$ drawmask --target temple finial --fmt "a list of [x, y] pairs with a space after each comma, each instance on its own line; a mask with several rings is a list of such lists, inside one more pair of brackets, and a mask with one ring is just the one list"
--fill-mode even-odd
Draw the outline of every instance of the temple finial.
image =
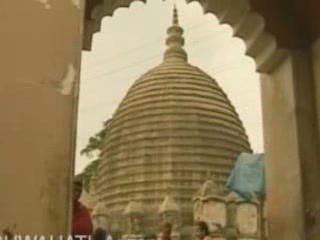
[[166, 46], [167, 44], [168, 48], [165, 53], [164, 58], [165, 62], [169, 60], [173, 60], [176, 61], [178, 60], [187, 61], [187, 55], [184, 49], [183, 48], [184, 45], [183, 30], [179, 25], [178, 12], [176, 4], [174, 4], [173, 11], [172, 26], [168, 28], [167, 32], [168, 36], [166, 42]]
[[206, 179], [208, 180], [212, 180], [212, 176], [213, 174], [211, 170], [208, 170], [207, 173]]
[[173, 195], [172, 194], [172, 187], [171, 183], [167, 183], [166, 186], [166, 194], [169, 196]]
[[178, 12], [176, 3], [174, 3], [173, 12], [173, 19], [172, 24], [174, 25], [178, 25], [179, 23], [178, 16]]

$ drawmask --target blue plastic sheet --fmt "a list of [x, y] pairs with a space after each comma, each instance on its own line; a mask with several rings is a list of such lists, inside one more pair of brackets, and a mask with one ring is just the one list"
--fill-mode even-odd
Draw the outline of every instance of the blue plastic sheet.
[[234, 167], [228, 179], [226, 184], [227, 188], [235, 192], [239, 195], [246, 200], [250, 200], [254, 195], [259, 196], [264, 195], [265, 187], [265, 180], [263, 158], [263, 154], [257, 154], [241, 153], [238, 158]]

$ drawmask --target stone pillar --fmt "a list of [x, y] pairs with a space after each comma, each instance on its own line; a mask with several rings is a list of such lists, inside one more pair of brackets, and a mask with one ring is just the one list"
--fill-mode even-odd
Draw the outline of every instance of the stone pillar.
[[107, 230], [108, 233], [110, 233], [111, 225], [110, 221], [111, 219], [107, 212], [107, 209], [104, 203], [102, 202], [98, 202], [93, 209], [92, 216], [93, 223], [94, 225], [94, 229], [101, 228]]
[[[317, 42], [316, 40], [311, 50], [312, 58], [312, 63], [314, 79], [314, 86], [316, 99], [317, 111], [317, 118], [318, 126], [320, 126], [320, 38], [318, 38]], [[318, 127], [318, 135], [320, 138], [320, 127]]]
[[171, 237], [174, 240], [180, 240], [181, 236], [181, 218], [180, 213], [181, 215], [180, 207], [179, 205], [173, 197], [171, 192], [172, 191], [168, 190], [168, 193], [159, 207], [158, 212], [160, 219], [161, 222], [167, 222], [172, 224], [172, 228]]
[[131, 200], [128, 204], [124, 211], [123, 216], [124, 214], [125, 231], [123, 237], [122, 235], [122, 239], [127, 240], [139, 240], [144, 239], [143, 226], [142, 218], [143, 216], [143, 211], [142, 207], [140, 203], [134, 200]]
[[301, 52], [291, 52], [288, 57], [281, 64], [277, 66], [269, 76], [263, 76], [261, 82], [263, 118], [265, 143], [266, 187], [268, 207], [267, 206], [269, 225], [270, 240], [281, 240], [286, 239], [295, 240], [308, 239], [316, 240], [318, 236], [312, 236], [312, 232], [319, 227], [319, 222], [313, 220], [312, 213], [317, 211], [320, 201], [318, 185], [320, 181], [319, 166], [317, 123], [314, 90], [313, 86], [314, 82], [310, 60], [307, 53]]
[[209, 172], [206, 180], [199, 189], [198, 189], [193, 198], [194, 214], [194, 221], [203, 221], [207, 223], [211, 234], [214, 239], [224, 239], [225, 236], [224, 231], [227, 226], [228, 222], [227, 207], [227, 200], [223, 189], [217, 185], [215, 181], [212, 178], [211, 172]]
[[71, 207], [71, 178], [73, 171], [75, 147], [76, 113], [78, 98], [78, 85], [80, 64], [81, 44], [82, 1], [61, 0], [47, 1], [22, 1], [2, 0], [0, 4], [0, 33], [1, 37], [0, 52], [0, 109], [1, 113], [0, 122], [0, 150], [1, 154], [0, 181], [0, 232], [4, 228], [16, 226], [13, 232], [19, 234], [64, 234], [68, 232]]
[[226, 240], [237, 240], [238, 232], [237, 225], [236, 227], [237, 221], [237, 203], [232, 201], [230, 202], [228, 202], [227, 206], [226, 210], [227, 209], [226, 225], [224, 231], [224, 235]]

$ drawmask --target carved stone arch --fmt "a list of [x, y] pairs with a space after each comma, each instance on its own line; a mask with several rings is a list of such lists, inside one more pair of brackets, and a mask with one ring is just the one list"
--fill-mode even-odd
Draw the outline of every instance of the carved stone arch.
[[86, 50], [91, 50], [92, 38], [94, 34], [100, 31], [101, 27], [101, 22], [104, 17], [109, 16], [113, 16], [113, 13], [119, 8], [126, 8], [130, 7], [130, 4], [136, 1], [146, 3], [148, 0], [87, 0], [87, 3], [85, 11], [85, 20], [84, 24], [83, 49]]
[[[265, 31], [265, 22], [263, 18], [260, 14], [253, 11], [250, 5], [250, 0], [186, 0], [187, 3], [198, 2], [202, 7], [205, 14], [211, 13], [215, 15], [221, 23], [229, 24], [233, 29], [235, 37], [238, 37], [244, 41], [246, 45], [246, 53], [255, 60], [257, 70], [261, 73], [268, 73], [286, 56], [287, 50], [277, 48], [277, 43], [275, 37]], [[137, 1], [146, 3], [146, 0], [89, 0], [86, 9], [86, 15], [84, 30], [84, 41], [83, 48], [90, 51], [93, 34], [100, 31], [101, 23], [102, 18], [106, 16], [112, 16], [115, 10], [121, 7], [129, 7], [132, 2]]]
[[245, 42], [247, 55], [255, 59], [257, 71], [261, 73], [267, 73], [283, 59], [286, 55], [286, 51], [278, 49], [275, 37], [265, 31], [265, 22], [263, 18], [260, 14], [253, 11], [250, 5], [250, 1], [248, 0], [206, 0], [185, 0], [188, 2], [199, 2], [203, 8], [205, 13], [211, 13], [216, 16], [221, 24], [225, 23], [230, 25], [234, 32], [234, 36], [240, 38]]

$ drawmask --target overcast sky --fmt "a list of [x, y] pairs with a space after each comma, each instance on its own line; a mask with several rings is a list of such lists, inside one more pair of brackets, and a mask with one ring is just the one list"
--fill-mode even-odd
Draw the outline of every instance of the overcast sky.
[[[128, 8], [117, 9], [113, 17], [105, 17], [102, 22], [101, 32], [94, 35], [92, 52], [83, 52], [82, 62], [81, 85], [77, 145], [76, 173], [79, 173], [90, 161], [87, 157], [80, 156], [79, 152], [86, 145], [88, 138], [97, 132], [102, 128], [102, 122], [110, 118], [128, 89], [139, 76], [162, 61], [162, 57], [165, 47], [166, 29], [171, 25], [173, 1], [149, 0], [147, 4], [136, 2]], [[215, 17], [210, 14], [204, 15], [198, 3], [192, 3], [188, 5], [182, 0], [177, 0], [180, 25], [184, 28], [186, 44], [185, 48], [188, 53], [190, 63], [201, 68], [215, 78], [231, 100], [244, 124], [252, 146], [255, 152], [263, 151], [259, 77], [255, 70], [254, 60], [245, 56], [245, 46], [242, 40], [232, 37], [232, 29], [226, 25], [220, 25]]]

